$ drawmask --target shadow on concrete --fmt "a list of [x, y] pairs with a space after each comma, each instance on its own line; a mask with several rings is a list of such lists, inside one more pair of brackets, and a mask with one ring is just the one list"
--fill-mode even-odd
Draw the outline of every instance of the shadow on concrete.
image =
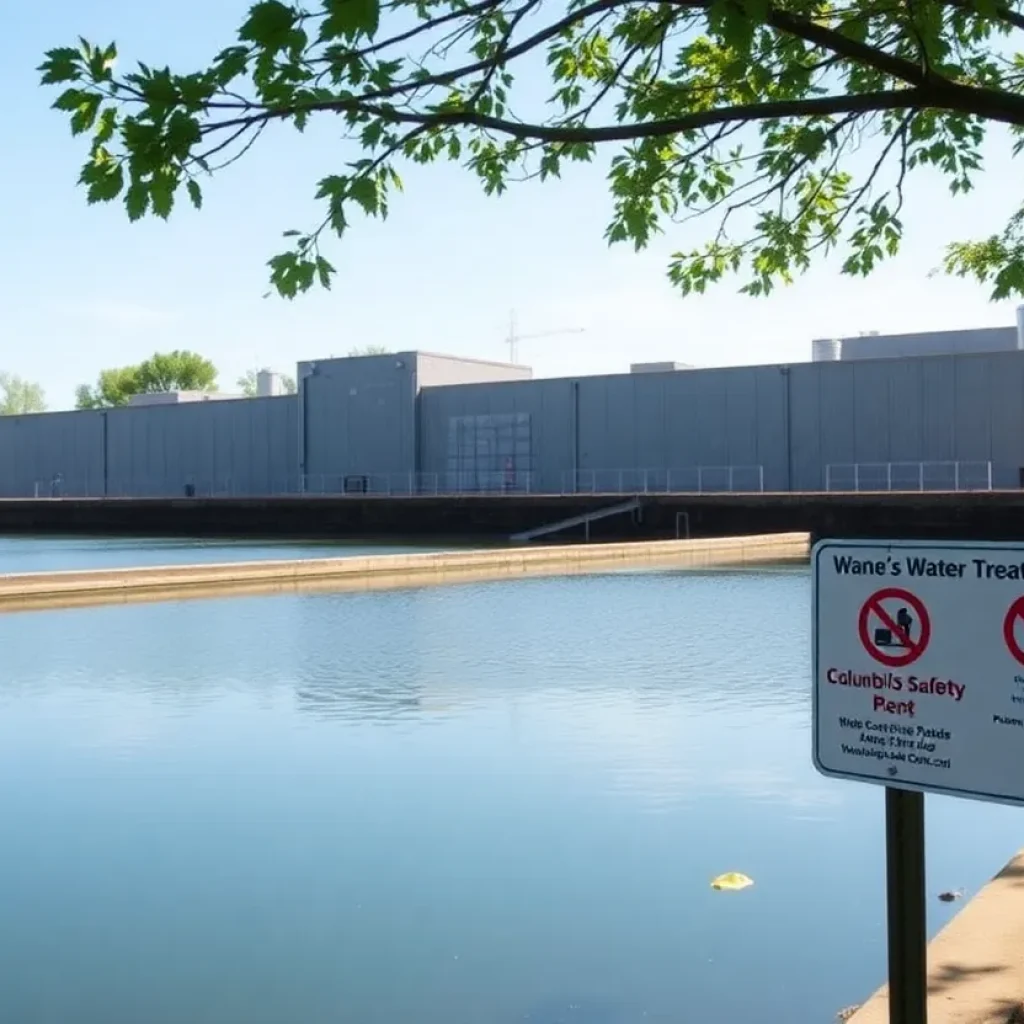
[[[983, 976], [997, 975], [1006, 971], [1007, 966], [993, 965], [962, 966], [948, 963], [936, 971], [931, 972], [928, 988], [929, 1001], [936, 996], [941, 994], [963, 982]], [[1024, 1024], [1024, 1003], [1019, 999], [999, 997], [981, 1000], [984, 1005], [984, 1019], [995, 1024]]]
[[936, 970], [930, 972], [928, 987], [929, 996], [939, 994], [954, 986], [976, 977], [998, 974], [1006, 970], [1006, 966], [994, 965], [964, 966], [955, 964], [947, 964]]
[[1014, 886], [1019, 886], [1024, 885], [1024, 863], [1011, 863], [996, 875], [994, 879], [1011, 881]]

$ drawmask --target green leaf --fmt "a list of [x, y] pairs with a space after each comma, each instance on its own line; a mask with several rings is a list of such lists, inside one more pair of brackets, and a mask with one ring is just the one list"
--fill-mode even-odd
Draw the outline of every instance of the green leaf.
[[323, 7], [327, 14], [321, 26], [320, 35], [321, 41], [336, 39], [352, 40], [362, 35], [372, 38], [378, 30], [380, 19], [380, 0], [323, 0]]
[[171, 173], [165, 172], [154, 175], [149, 187], [150, 206], [154, 214], [164, 220], [168, 219], [173, 209], [177, 182], [176, 177]]
[[336, 273], [335, 269], [331, 263], [321, 256], [317, 256], [315, 263], [316, 269], [320, 284], [325, 289], [329, 290], [331, 286], [332, 276]]
[[98, 46], [90, 49], [87, 59], [89, 73], [94, 81], [109, 81], [112, 76], [112, 70], [117, 58], [116, 44], [112, 43], [107, 47], [101, 50]]
[[198, 210], [202, 210], [203, 200], [202, 191], [200, 185], [194, 179], [189, 179], [186, 186], [190, 198], [194, 207]]
[[214, 60], [213, 69], [213, 76], [218, 85], [225, 86], [237, 77], [245, 73], [247, 69], [249, 60], [249, 51], [247, 47], [241, 46], [234, 46], [221, 51]]
[[133, 181], [126, 191], [124, 203], [130, 221], [134, 222], [142, 218], [148, 210], [150, 201], [149, 191], [145, 184], [139, 181]]
[[59, 95], [52, 105], [52, 109], [55, 109], [67, 112], [75, 112], [83, 102], [90, 94], [88, 91], [77, 88], [69, 88]]
[[295, 9], [275, 0], [263, 0], [250, 8], [248, 17], [239, 31], [239, 39], [253, 43], [262, 48], [277, 49], [283, 46], [288, 34], [296, 24], [297, 16]]
[[93, 127], [102, 102], [102, 97], [97, 93], [83, 93], [80, 103], [73, 113], [70, 121], [72, 133], [76, 135], [82, 134]]
[[365, 213], [369, 215], [375, 215], [380, 211], [381, 201], [380, 192], [378, 183], [375, 179], [366, 177], [357, 177], [349, 181], [348, 196], [362, 207]]
[[312, 285], [318, 272], [317, 261], [306, 258], [293, 251], [274, 256], [269, 262], [271, 270], [271, 284], [283, 298], [293, 299], [300, 293], [308, 291]]
[[192, 146], [201, 141], [202, 137], [199, 120], [177, 109], [167, 120], [164, 132], [164, 140], [167, 152], [182, 160], [188, 156]]
[[347, 197], [350, 182], [348, 178], [336, 174], [323, 178], [319, 183], [315, 198], [328, 200], [329, 218], [332, 229], [340, 236], [348, 226], [344, 211], [344, 203]]
[[98, 144], [106, 143], [113, 136], [117, 123], [118, 115], [117, 108], [113, 107], [108, 107], [102, 111], [99, 117], [94, 136], [94, 142]]
[[82, 54], [78, 49], [66, 47], [52, 49], [46, 52], [44, 61], [37, 69], [41, 74], [40, 84], [44, 85], [55, 84], [79, 80], [82, 76]]
[[83, 167], [80, 177], [80, 183], [86, 186], [87, 201], [91, 204], [111, 201], [119, 195], [124, 185], [123, 171], [120, 162], [115, 160], [105, 150], [99, 149], [93, 160]]

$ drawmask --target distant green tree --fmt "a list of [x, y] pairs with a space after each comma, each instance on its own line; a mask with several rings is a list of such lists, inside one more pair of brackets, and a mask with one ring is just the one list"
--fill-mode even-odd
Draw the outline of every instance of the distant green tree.
[[16, 375], [0, 371], [0, 415], [13, 415], [44, 412], [47, 408], [43, 388], [37, 383], [28, 381]]
[[132, 395], [176, 391], [210, 391], [216, 388], [217, 371], [213, 363], [196, 353], [185, 350], [176, 350], [168, 353], [157, 353], [137, 365], [102, 370], [95, 386], [81, 385], [76, 389], [76, 407], [80, 409], [101, 408], [127, 405]]
[[[256, 397], [257, 393], [257, 371], [253, 370], [249, 370], [236, 380], [236, 384], [243, 394], [247, 397]], [[295, 394], [297, 389], [295, 379], [291, 376], [282, 374], [281, 379], [286, 394]]]
[[390, 354], [391, 350], [385, 346], [377, 345], [368, 345], [351, 349], [348, 353], [349, 357], [369, 356], [378, 355]]

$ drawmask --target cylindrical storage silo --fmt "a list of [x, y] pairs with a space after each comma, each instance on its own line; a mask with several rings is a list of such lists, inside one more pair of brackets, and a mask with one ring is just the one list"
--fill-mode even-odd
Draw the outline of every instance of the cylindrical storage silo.
[[1016, 315], [1017, 337], [1017, 348], [1024, 351], [1024, 305], [1017, 306]]

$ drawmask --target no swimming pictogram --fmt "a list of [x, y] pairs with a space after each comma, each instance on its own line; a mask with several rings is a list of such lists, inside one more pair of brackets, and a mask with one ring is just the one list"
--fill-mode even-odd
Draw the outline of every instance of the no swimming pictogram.
[[1019, 663], [1024, 664], [1024, 648], [1017, 639], [1016, 628], [1020, 625], [1024, 625], [1024, 597], [1019, 597], [1011, 604], [1004, 619], [1003, 632], [1005, 643], [1010, 653]]
[[922, 601], [915, 594], [900, 588], [884, 588], [872, 594], [864, 603], [860, 611], [858, 622], [859, 637], [867, 653], [878, 662], [889, 667], [903, 667], [911, 664], [921, 657], [927, 648], [930, 639], [931, 627], [929, 615]]

